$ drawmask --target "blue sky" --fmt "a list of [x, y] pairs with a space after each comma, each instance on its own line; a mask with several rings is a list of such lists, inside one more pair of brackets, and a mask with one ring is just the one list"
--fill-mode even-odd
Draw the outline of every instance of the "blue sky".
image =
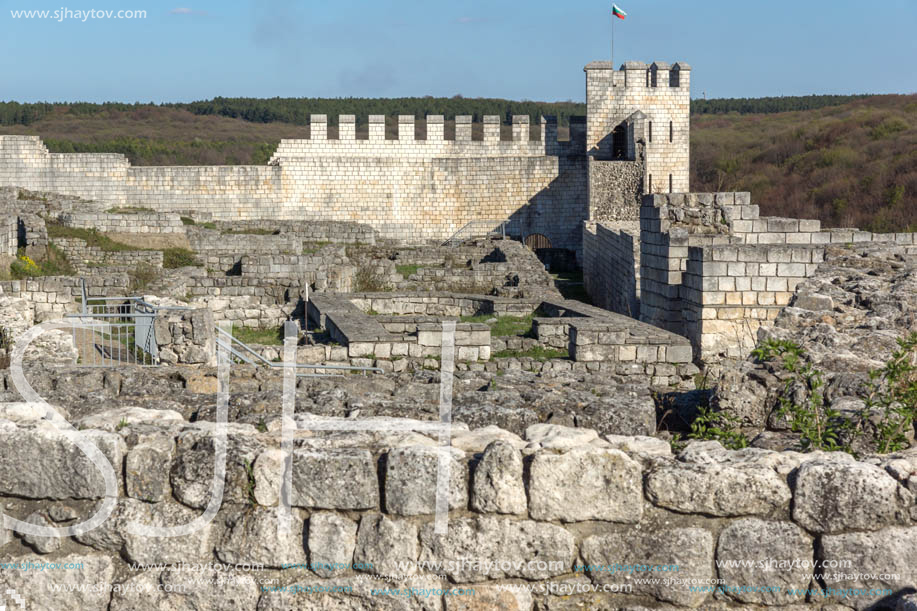
[[[436, 96], [497, 97], [538, 100], [584, 100], [584, 64], [610, 56], [611, 3], [603, 0], [557, 1], [453, 0], [449, 2], [410, 0], [303, 0], [122, 0], [0, 0], [0, 100], [187, 101], [218, 96], [302, 96], [353, 97]], [[629, 18], [616, 23], [615, 61], [686, 61], [693, 66], [692, 97], [749, 97], [819, 93], [912, 93], [917, 91], [917, 0], [803, 0], [795, 2], [735, 0], [619, 0]], [[146, 19], [13, 19], [11, 10], [61, 10], [147, 10]]]

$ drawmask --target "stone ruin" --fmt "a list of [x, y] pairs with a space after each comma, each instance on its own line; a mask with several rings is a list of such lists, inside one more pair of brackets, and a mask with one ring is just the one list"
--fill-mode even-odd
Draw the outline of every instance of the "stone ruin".
[[[499, 123], [485, 117], [484, 141], [471, 140], [469, 120], [457, 120], [455, 140], [444, 138], [438, 118], [426, 118], [426, 140], [415, 138], [413, 117], [399, 120], [399, 140], [387, 142], [376, 117], [365, 142], [352, 137], [353, 120], [339, 119], [340, 139], [327, 140], [327, 119], [314, 116], [307, 141], [284, 141], [266, 168], [131, 168], [121, 156], [51, 155], [30, 137], [0, 139], [0, 265], [24, 277], [0, 281], [0, 533], [0, 591], [24, 597], [31, 609], [489, 609], [556, 611], [579, 609], [917, 609], [917, 450], [906, 446], [879, 453], [885, 423], [867, 395], [869, 373], [887, 362], [899, 338], [917, 331], [917, 242], [914, 235], [821, 228], [819, 221], [763, 217], [749, 194], [687, 192], [687, 65], [627, 63], [620, 72], [600, 61], [586, 67], [589, 116], [572, 121], [570, 142], [556, 143], [547, 119], [540, 140], [528, 140], [528, 122], [514, 119], [512, 141], [500, 141]], [[816, 389], [794, 386], [778, 361], [756, 359], [750, 351], [775, 339], [797, 343], [823, 375], [822, 407], [862, 426], [847, 452], [812, 450], [780, 410], [786, 398], [806, 402]], [[728, 418], [749, 443], [739, 450], [691, 435], [710, 413]], [[475, 210], [419, 190], [417, 168], [428, 169], [438, 190], [470, 176], [461, 200], [484, 202]], [[73, 435], [23, 387], [15, 368], [31, 326], [57, 322], [22, 354], [24, 377], [39, 396], [79, 432]], [[72, 528], [98, 514], [106, 517], [96, 529], [42, 536], [22, 526]], [[176, 527], [197, 521], [202, 527], [177, 538], [149, 535], [135, 526]], [[382, 176], [381, 185], [355, 187], [320, 174]], [[536, 253], [523, 244], [535, 232], [556, 246]], [[89, 441], [111, 467], [104, 471], [76, 441]], [[105, 319], [130, 330], [123, 342], [98, 324]], [[586, 298], [564, 273], [580, 265]], [[320, 191], [334, 204], [324, 216], [312, 207]], [[289, 502], [290, 529], [278, 530], [278, 510]], [[477, 218], [486, 228], [476, 234], [461, 228]], [[433, 198], [436, 213], [417, 215]], [[282, 363], [291, 354], [300, 376]], [[901, 434], [913, 446], [913, 426]]]

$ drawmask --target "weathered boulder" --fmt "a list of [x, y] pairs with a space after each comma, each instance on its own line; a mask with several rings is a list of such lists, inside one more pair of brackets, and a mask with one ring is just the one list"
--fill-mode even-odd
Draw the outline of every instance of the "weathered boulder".
[[[115, 574], [114, 562], [108, 556], [71, 554], [57, 558], [54, 562], [66, 566], [66, 570], [0, 570], [0, 600], [6, 600], [9, 609], [19, 609], [9, 589], [22, 598], [28, 611], [59, 611], [63, 609], [77, 609], [89, 611], [107, 611], [110, 597], [109, 589]], [[22, 556], [15, 560], [21, 564], [48, 562], [46, 558], [38, 556]]]
[[[21, 540], [39, 554], [47, 554], [55, 552], [59, 550], [61, 546], [61, 537], [54, 535], [49, 537], [26, 534], [20, 534]], [[53, 526], [49, 520], [39, 512], [33, 512], [24, 521], [30, 524], [47, 528]]]
[[447, 534], [437, 535], [431, 522], [421, 529], [421, 561], [444, 563], [441, 570], [455, 583], [472, 583], [486, 580], [518, 577], [529, 580], [544, 579], [570, 572], [575, 555], [574, 538], [569, 532], [559, 526], [529, 521], [516, 521], [506, 518], [484, 517], [450, 519]]
[[557, 454], [547, 451], [538, 452], [531, 463], [529, 486], [529, 509], [531, 517], [537, 520], [559, 520], [565, 522], [592, 520], [605, 520], [619, 522], [638, 522], [643, 512], [643, 495], [642, 468], [638, 463], [619, 450], [587, 447], [577, 448], [563, 454]]
[[841, 463], [829, 460], [816, 460], [802, 464], [793, 478], [794, 489], [793, 520], [809, 531], [824, 533], [836, 533], [852, 530], [878, 530], [890, 525], [909, 523], [911, 509], [914, 503], [914, 495], [878, 466], [858, 462], [852, 463]]
[[[631, 530], [614, 534], [590, 536], [581, 543], [581, 553], [586, 565], [638, 565], [677, 566], [678, 583], [666, 583], [665, 573], [660, 572], [658, 582], [653, 583], [633, 581], [633, 594], [650, 596], [658, 600], [696, 608], [707, 599], [710, 593], [705, 591], [692, 591], [692, 583], [707, 583], [713, 576], [713, 563], [714, 543], [712, 534], [706, 530], [698, 528], [672, 528], [646, 533]], [[599, 584], [616, 584], [620, 582], [621, 576], [609, 571], [596, 570], [589, 573], [592, 580]], [[658, 575], [645, 574], [651, 578]]]
[[485, 450], [473, 473], [471, 504], [474, 510], [485, 513], [501, 513], [514, 514], [525, 513], [527, 506], [526, 492], [523, 480], [523, 464], [521, 452], [505, 441], [493, 441]]
[[[358, 577], [341, 577], [325, 580], [315, 578], [303, 580], [284, 586], [267, 586], [258, 603], [256, 611], [288, 611], [292, 610], [321, 611], [327, 610], [346, 611], [442, 611], [443, 607], [441, 592], [447, 585], [432, 577], [417, 576], [407, 579], [392, 579], [384, 581], [364, 580]], [[387, 592], [411, 592], [404, 595], [384, 594]]]
[[[202, 525], [189, 534], [168, 537], [154, 536], [151, 530], [145, 530], [143, 526], [160, 527], [177, 527], [192, 523], [201, 514], [175, 503], [165, 502], [150, 504], [132, 499], [121, 499], [110, 517], [97, 528], [74, 537], [81, 543], [99, 550], [119, 553], [130, 562], [143, 565], [202, 562], [212, 558], [213, 542], [213, 522]], [[129, 529], [129, 524], [138, 524], [134, 529]]]
[[[426, 446], [412, 446], [390, 450], [386, 456], [385, 481], [385, 504], [388, 512], [403, 515], [433, 514], [435, 510], [438, 480], [438, 469], [440, 450]], [[462, 460], [465, 455], [462, 451], [453, 448], [444, 450], [449, 457], [449, 481], [442, 484], [447, 486], [449, 509], [465, 508], [468, 503], [468, 467]]]
[[110, 611], [181, 611], [203, 609], [215, 611], [246, 611], [256, 608], [261, 592], [255, 576], [249, 573], [204, 568], [200, 571], [174, 570], [152, 571], [139, 574], [122, 583], [112, 594]]
[[125, 472], [126, 492], [130, 497], [150, 502], [158, 502], [166, 499], [170, 494], [169, 478], [175, 446], [174, 442], [170, 437], [162, 436], [134, 446], [127, 454], [125, 465]]
[[727, 465], [723, 464], [710, 464], [702, 465], [676, 462], [659, 466], [650, 472], [646, 479], [646, 497], [656, 505], [684, 513], [698, 513], [717, 516], [767, 515], [776, 512], [786, 512], [792, 495], [784, 478], [768, 467], [752, 464]]
[[766, 605], [782, 605], [805, 602], [805, 594], [793, 594], [792, 591], [802, 591], [810, 585], [814, 566], [812, 538], [796, 525], [786, 522], [771, 522], [750, 518], [736, 521], [728, 525], [720, 534], [717, 546], [717, 568], [719, 578], [725, 580], [729, 597], [744, 603]]
[[293, 452], [293, 465], [291, 503], [295, 506], [323, 509], [371, 509], [379, 506], [379, 485], [375, 462], [369, 451], [344, 449], [336, 450], [318, 450], [298, 449]]
[[381, 514], [371, 514], [362, 516], [357, 534], [354, 556], [354, 564], [372, 565], [372, 569], [361, 569], [374, 574], [395, 576], [412, 575], [416, 573], [416, 562], [418, 555], [417, 527], [412, 523], [401, 520], [392, 520]]
[[239, 565], [244, 564], [255, 565], [260, 564], [270, 568], [281, 568], [285, 565], [306, 563], [303, 520], [293, 512], [287, 532], [280, 532], [278, 528], [279, 521], [275, 509], [255, 507], [241, 511], [231, 520], [225, 533], [215, 549], [217, 557], [225, 563]]
[[[917, 565], [917, 528], [890, 527], [873, 532], [861, 532], [822, 536], [817, 551], [819, 562], [830, 562], [833, 568], [823, 571], [825, 587], [830, 593], [824, 600], [849, 605], [857, 609], [873, 608], [880, 601], [885, 602], [892, 598], [880, 592], [886, 587], [893, 592], [904, 592], [917, 587], [917, 579], [912, 568]], [[855, 596], [843, 596], [843, 589], [855, 589], [862, 590]], [[821, 597], [813, 600], [821, 601]]]
[[531, 593], [521, 590], [513, 591], [496, 586], [474, 585], [473, 594], [457, 595], [450, 595], [443, 598], [445, 605], [445, 611], [531, 611], [533, 606], [533, 598]]
[[[66, 499], [71, 498], [101, 498], [105, 493], [105, 484], [102, 474], [94, 464], [65, 433], [55, 429], [49, 424], [43, 424], [33, 428], [6, 429], [0, 437], [0, 494], [30, 498]], [[112, 468], [116, 483], [122, 480], [122, 459], [126, 445], [118, 435], [94, 430], [75, 432], [97, 447], [108, 460]]]
[[[183, 504], [196, 509], [203, 509], [210, 504], [219, 445], [219, 438], [205, 429], [184, 432], [176, 440], [176, 449], [170, 472], [170, 481], [174, 497]], [[240, 429], [235, 431], [231, 429], [226, 436], [226, 463], [223, 495], [222, 499], [224, 503], [246, 504], [250, 502], [251, 483], [250, 478], [251, 466], [264, 448], [264, 443], [255, 436]]]
[[352, 520], [332, 512], [318, 512], [311, 515], [308, 522], [308, 542], [309, 562], [311, 570], [321, 577], [329, 578], [348, 570], [353, 558], [356, 545], [357, 524]]

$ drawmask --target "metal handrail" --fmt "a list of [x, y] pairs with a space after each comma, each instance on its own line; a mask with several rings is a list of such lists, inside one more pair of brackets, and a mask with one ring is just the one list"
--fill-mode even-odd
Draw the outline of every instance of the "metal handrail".
[[[494, 227], [499, 226], [503, 238], [505, 239], [506, 235], [506, 225], [510, 223], [510, 219], [477, 219], [467, 223], [440, 245], [444, 246], [448, 246], [453, 243], [457, 243], [466, 239], [465, 237], [459, 238], [462, 234], [467, 233], [474, 227]], [[490, 231], [485, 233], [492, 233]]]
[[[278, 363], [269, 361], [249, 346], [220, 327], [216, 327], [218, 335], [226, 336], [230, 340], [228, 344], [217, 336], [217, 341], [223, 347], [230, 350], [234, 355], [250, 364], [256, 364], [242, 355], [237, 354], [233, 346], [233, 343], [252, 355], [263, 364], [272, 368], [283, 368], [287, 366], [283, 363]], [[376, 367], [348, 366], [338, 365], [305, 364], [296, 363], [293, 366], [300, 369], [311, 369], [315, 370], [322, 369], [372, 372], [383, 373], [383, 369]], [[297, 375], [301, 377], [343, 377], [335, 374], [306, 374], [298, 373]]]

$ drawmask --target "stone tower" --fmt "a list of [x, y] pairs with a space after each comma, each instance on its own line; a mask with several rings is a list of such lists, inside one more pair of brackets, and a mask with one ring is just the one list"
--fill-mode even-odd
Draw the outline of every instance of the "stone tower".
[[586, 147], [589, 160], [590, 216], [591, 220], [634, 221], [639, 218], [640, 196], [644, 193], [688, 192], [689, 188], [690, 65], [680, 62], [672, 65], [662, 62], [655, 62], [648, 66], [642, 62], [626, 62], [616, 72], [610, 62], [598, 61], [585, 66], [587, 112]]

